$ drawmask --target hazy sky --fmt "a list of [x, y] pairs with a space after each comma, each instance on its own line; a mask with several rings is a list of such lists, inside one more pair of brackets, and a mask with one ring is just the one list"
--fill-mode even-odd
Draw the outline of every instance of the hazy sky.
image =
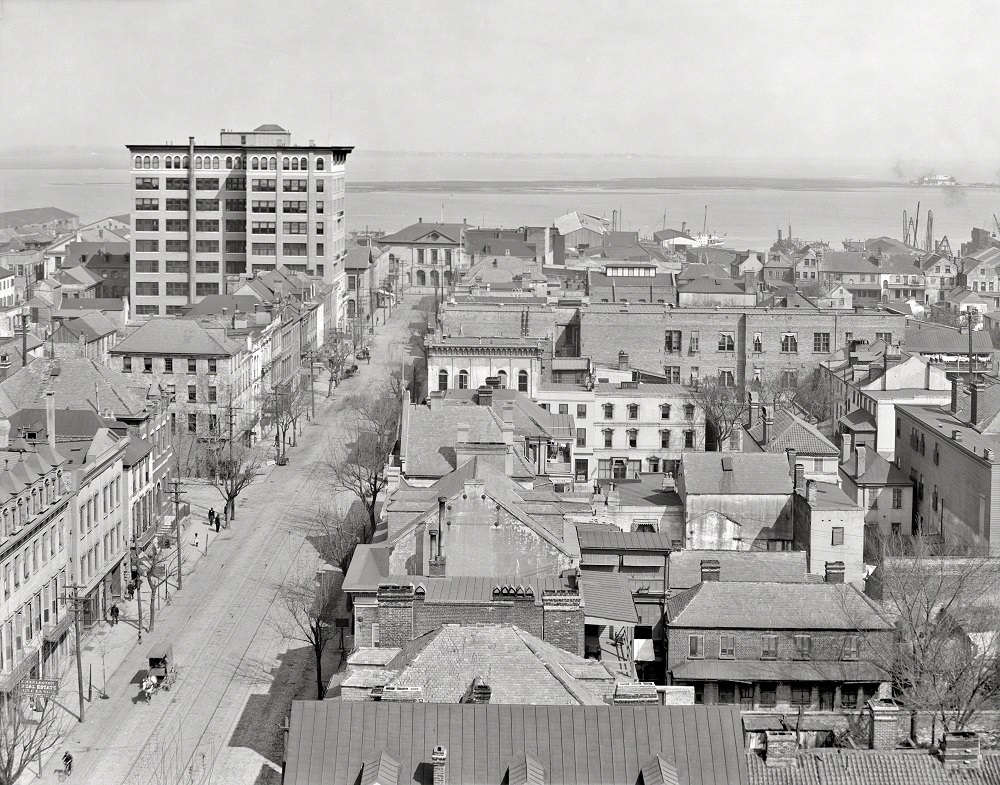
[[644, 2], [415, 0], [0, 0], [0, 147], [35, 144], [113, 147], [130, 142], [217, 140], [218, 131], [275, 122], [293, 131], [293, 140], [333, 142], [380, 150], [595, 154], [616, 153], [786, 161], [901, 162], [971, 162], [991, 176], [1000, 166], [1000, 70], [993, 61], [1000, 3], [962, 0], [891, 2], [881, 0]]

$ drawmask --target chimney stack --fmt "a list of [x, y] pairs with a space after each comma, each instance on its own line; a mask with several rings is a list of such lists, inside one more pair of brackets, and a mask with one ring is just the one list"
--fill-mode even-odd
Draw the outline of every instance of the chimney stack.
[[815, 504], [817, 500], [817, 489], [815, 480], [808, 480], [806, 483], [806, 497], [807, 501], [811, 506]]
[[792, 730], [766, 730], [765, 735], [765, 767], [770, 768], [787, 768], [796, 767], [797, 763], [796, 755], [798, 734]]
[[618, 356], [618, 371], [625, 371], [629, 369], [629, 356], [624, 350], [620, 350]]
[[53, 391], [50, 390], [46, 392], [46, 428], [49, 448], [54, 452], [56, 449], [56, 435], [55, 396]]
[[760, 418], [760, 402], [755, 397], [751, 397], [750, 406], [750, 417], [749, 426], [751, 429], [756, 426]]
[[974, 426], [978, 422], [979, 416], [981, 398], [985, 390], [985, 385], [980, 382], [976, 381], [971, 386], [970, 424]]
[[805, 471], [804, 466], [800, 465], [795, 465], [793, 471], [793, 490], [799, 494], [803, 494], [805, 490], [805, 479], [804, 475]]
[[470, 426], [466, 423], [459, 423], [457, 427], [456, 444], [466, 444], [469, 440]]
[[481, 406], [489, 407], [492, 405], [493, 397], [493, 388], [487, 385], [479, 386], [477, 393], [477, 404]]
[[714, 559], [701, 560], [701, 582], [719, 582], [721, 574], [721, 565], [719, 561]]
[[894, 750], [897, 745], [899, 709], [895, 703], [889, 700], [871, 699], [867, 703], [867, 708], [871, 719], [870, 724], [870, 747], [874, 750]]
[[857, 458], [856, 462], [857, 466], [856, 470], [858, 478], [865, 473], [867, 465], [867, 449], [864, 445], [856, 447], [856, 454]]
[[973, 731], [961, 731], [957, 732], [945, 732], [941, 753], [943, 767], [947, 770], [979, 770], [981, 766], [981, 743], [978, 734]]
[[433, 785], [447, 785], [447, 752], [445, 748], [439, 745], [433, 749], [431, 757], [433, 772], [433, 777], [432, 779]]
[[827, 561], [825, 564], [825, 582], [831, 584], [843, 584], [845, 575], [845, 566], [843, 561]]
[[959, 404], [959, 398], [960, 380], [956, 377], [951, 380], [951, 395], [950, 412], [955, 415], [958, 412]]
[[764, 407], [762, 410], [763, 425], [762, 432], [762, 447], [766, 450], [773, 433], [773, 419], [771, 411]]
[[841, 463], [848, 461], [853, 451], [853, 434], [849, 432], [846, 432], [841, 435]]

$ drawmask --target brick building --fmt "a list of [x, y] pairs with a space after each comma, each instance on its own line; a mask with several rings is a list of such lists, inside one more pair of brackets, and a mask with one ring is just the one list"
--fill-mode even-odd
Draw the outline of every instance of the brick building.
[[952, 400], [949, 406], [901, 406], [897, 408], [896, 462], [914, 488], [912, 531], [941, 536], [945, 547], [960, 553], [994, 556], [1000, 554], [1000, 464], [997, 459], [1000, 446], [1000, 385], [974, 384], [970, 392], [960, 391], [957, 379], [953, 384]]
[[843, 566], [843, 578], [850, 582], [861, 582], [865, 576], [864, 546], [865, 542], [865, 510], [836, 483], [807, 480], [803, 489], [795, 494], [793, 548], [806, 551], [810, 575], [825, 576], [827, 564], [837, 563]]
[[843, 580], [843, 565], [831, 564], [826, 583], [720, 582], [717, 578], [718, 562], [702, 561], [702, 583], [667, 600], [667, 667], [672, 683], [694, 685], [696, 703], [736, 704], [745, 709], [769, 709], [788, 713], [801, 708], [830, 711], [857, 710], [866, 699], [880, 693], [890, 676], [872, 661], [872, 651], [891, 644], [893, 629], [852, 586], [833, 581]]
[[611, 303], [623, 302], [630, 303], [676, 303], [677, 293], [673, 274], [661, 272], [656, 264], [645, 264], [638, 262], [604, 264], [603, 269], [592, 269], [588, 271], [587, 290], [592, 302]]
[[619, 350], [627, 350], [633, 366], [649, 371], [659, 371], [686, 384], [701, 378], [722, 378], [726, 384], [751, 383], [755, 378], [774, 379], [786, 386], [794, 386], [800, 378], [812, 374], [818, 361], [853, 341], [898, 340], [903, 336], [905, 317], [879, 309], [847, 311], [821, 309], [813, 306], [697, 309], [650, 305], [593, 303], [580, 307], [580, 353], [598, 364], [615, 364]]
[[843, 461], [840, 466], [841, 486], [846, 494], [865, 510], [864, 560], [869, 564], [875, 563], [881, 554], [883, 544], [910, 530], [913, 517], [913, 499], [915, 490], [912, 483], [905, 473], [874, 450], [863, 446], [852, 447], [850, 434], [844, 433], [842, 448]]

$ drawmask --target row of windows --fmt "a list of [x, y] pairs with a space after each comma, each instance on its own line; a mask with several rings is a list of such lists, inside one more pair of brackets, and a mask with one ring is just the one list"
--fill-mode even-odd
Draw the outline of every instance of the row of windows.
[[[182, 369], [186, 367], [186, 373], [195, 374], [199, 372], [199, 360], [195, 358], [180, 359], [182, 358], [164, 357], [161, 372], [171, 374], [176, 372], [183, 373]], [[139, 370], [138, 365], [139, 357], [122, 356], [122, 373], [131, 373], [135, 370]], [[218, 360], [214, 358], [207, 358], [201, 368], [211, 374], [218, 373]], [[152, 373], [154, 369], [154, 358], [146, 356], [141, 359], [143, 373]], [[133, 364], [133, 358], [138, 362]]]
[[[305, 214], [309, 212], [309, 202], [304, 200], [286, 200], [281, 203], [284, 213]], [[135, 198], [135, 210], [139, 212], [159, 211], [160, 207], [159, 198]], [[164, 200], [164, 210], [170, 212], [187, 212], [189, 207], [187, 199], [169, 198]], [[195, 209], [199, 212], [218, 212], [220, 208], [220, 199], [197, 199]], [[276, 213], [276, 203], [272, 201], [254, 200], [252, 204], [252, 211], [258, 213]], [[246, 212], [246, 199], [225, 199], [225, 211], [230, 212]], [[137, 231], [157, 231], [159, 227], [158, 219], [137, 219]], [[166, 231], [187, 231], [186, 219], [168, 219]], [[324, 202], [318, 200], [314, 205], [314, 211], [318, 214], [323, 214], [325, 210]], [[216, 228], [208, 231], [218, 231], [217, 221]], [[178, 223], [170, 224], [172, 220], [178, 221]]]
[[4, 564], [3, 579], [3, 597], [9, 599], [14, 590], [21, 586], [22, 581], [26, 583], [51, 559], [65, 548], [65, 522], [61, 519], [35, 536], [30, 544], [26, 545], [21, 552], [16, 554]]
[[[204, 156], [200, 155], [195, 157], [195, 169], [205, 169], [218, 170], [224, 166], [228, 169], [246, 169], [247, 156]], [[255, 156], [250, 159], [250, 168], [254, 170], [275, 170], [277, 166], [277, 156]], [[161, 160], [159, 155], [136, 155], [133, 162], [135, 169], [159, 169]], [[292, 157], [284, 156], [282, 160], [282, 169], [293, 171], [308, 171], [308, 157]], [[189, 156], [165, 156], [163, 159], [164, 169], [187, 169], [190, 161]], [[325, 171], [325, 158], [315, 158], [315, 168], [319, 171]]]
[[[158, 273], [160, 269], [159, 259], [137, 259], [135, 263], [135, 272], [140, 273]], [[187, 260], [166, 260], [164, 264], [164, 272], [169, 273], [189, 273], [189, 266]], [[196, 260], [196, 272], [202, 274], [217, 274], [219, 270], [219, 262], [215, 260]]]
[[417, 248], [417, 263], [422, 264], [427, 260], [432, 264], [436, 264], [439, 260], [443, 260], [446, 264], [452, 262], [452, 249], [441, 249], [433, 248], [429, 249]]
[[[160, 295], [160, 282], [137, 281], [135, 285], [135, 295], [147, 297]], [[166, 296], [187, 296], [190, 291], [189, 282], [175, 282], [167, 281], [164, 290]], [[216, 295], [220, 293], [218, 282], [196, 282], [196, 294], [200, 296]], [[176, 315], [183, 315], [183, 309], [177, 311]], [[166, 272], [172, 272], [169, 268]]]
[[[529, 392], [529, 376], [528, 371], [524, 370], [517, 371], [517, 388], [519, 392]], [[469, 371], [463, 369], [458, 372], [456, 379], [457, 389], [469, 389], [470, 377]], [[441, 369], [438, 374], [438, 389], [442, 391], [449, 389], [449, 374], [447, 370]], [[496, 374], [499, 380], [501, 389], [507, 389], [507, 376], [506, 372], [501, 370]]]
[[105, 534], [102, 542], [96, 543], [84, 554], [80, 555], [80, 573], [82, 581], [86, 582], [99, 573], [102, 567], [114, 558], [123, 545], [122, 534], [122, 525], [120, 521], [112, 531]]
[[[628, 429], [625, 431], [626, 437], [626, 446], [630, 448], [639, 448], [639, 429]], [[692, 448], [696, 447], [696, 430], [684, 430], [683, 435], [683, 447]], [[668, 429], [659, 430], [659, 447], [666, 449], [671, 448], [671, 433]], [[614, 448], [614, 429], [602, 429], [603, 447]], [[586, 446], [580, 442], [578, 431], [577, 446]]]
[[61, 495], [62, 477], [61, 468], [55, 475], [35, 482], [34, 487], [26, 487], [16, 499], [12, 499], [0, 510], [0, 517], [2, 524], [0, 531], [4, 537], [12, 536], [38, 514], [42, 512], [50, 505], [57, 501]]
[[[626, 411], [627, 419], [632, 420], [637, 420], [639, 416], [639, 405], [635, 403], [626, 404]], [[604, 419], [609, 420], [614, 419], [615, 413], [615, 405], [611, 403], [606, 403], [602, 405], [602, 410]], [[659, 405], [660, 420], [669, 420], [671, 416], [672, 408], [671, 404], [665, 403]], [[694, 419], [695, 411], [695, 405], [686, 403], [683, 407], [684, 419], [690, 421]], [[561, 410], [564, 405], [560, 405], [560, 413], [567, 413]]]
[[[308, 243], [283, 243], [281, 247], [283, 256], [288, 257], [304, 257], [308, 255]], [[251, 254], [255, 256], [277, 256], [277, 245], [274, 243], [257, 243], [255, 242], [251, 244]], [[325, 255], [325, 246], [322, 242], [315, 245], [315, 255], [320, 256]]]
[[63, 569], [42, 587], [32, 598], [16, 611], [6, 625], [0, 626], [0, 670], [7, 670], [14, 662], [15, 654], [19, 653], [26, 647], [30, 646], [35, 635], [41, 633], [42, 625], [57, 622], [61, 612], [65, 612], [67, 579], [67, 571]]
[[[794, 659], [807, 660], [812, 659], [812, 636], [808, 634], [793, 634], [795, 650]], [[858, 659], [859, 635], [844, 635], [841, 645], [841, 660], [853, 661]], [[732, 634], [721, 634], [719, 640], [718, 659], [736, 659], [736, 636]], [[761, 659], [772, 660], [778, 658], [778, 635], [772, 634], [761, 635]], [[706, 655], [704, 634], [690, 634], [688, 638], [689, 646], [688, 659], [704, 659]]]

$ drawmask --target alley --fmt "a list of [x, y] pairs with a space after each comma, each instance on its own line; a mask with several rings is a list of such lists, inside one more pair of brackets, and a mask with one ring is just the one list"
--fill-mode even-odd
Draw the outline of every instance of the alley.
[[[316, 384], [316, 418], [303, 428], [286, 466], [270, 466], [240, 498], [234, 523], [218, 535], [210, 531], [209, 548], [185, 571], [183, 587], [157, 614], [154, 631], [135, 643], [134, 603], [127, 609], [132, 625], [120, 624], [102, 636], [96, 663], [117, 651], [118, 668], [107, 671], [106, 700], [99, 700], [96, 690], [83, 724], [73, 723], [67, 738], [44, 767], [41, 783], [56, 782], [57, 759], [66, 748], [75, 756], [74, 780], [85, 783], [141, 785], [192, 783], [277, 783], [280, 779], [282, 724], [292, 698], [314, 698], [310, 651], [305, 643], [286, 639], [281, 632], [282, 610], [278, 592], [284, 582], [315, 573], [321, 563], [307, 538], [309, 518], [331, 494], [323, 462], [327, 444], [346, 417], [343, 397], [372, 388], [404, 359], [412, 363], [412, 335], [426, 320], [409, 297], [375, 333], [370, 364], [362, 362], [357, 376], [343, 383], [328, 400], [325, 380]], [[154, 644], [171, 642], [180, 674], [172, 690], [155, 694], [149, 703], [136, 701], [148, 651]], [[208, 505], [222, 506], [215, 489], [188, 485], [193, 517], [184, 537], [184, 548], [194, 549], [193, 532], [200, 531], [202, 551], [207, 528], [204, 524]], [[60, 702], [69, 708], [76, 707], [76, 690], [61, 693]], [[336, 503], [350, 503], [342, 493]], [[95, 647], [88, 652], [93, 665]]]

